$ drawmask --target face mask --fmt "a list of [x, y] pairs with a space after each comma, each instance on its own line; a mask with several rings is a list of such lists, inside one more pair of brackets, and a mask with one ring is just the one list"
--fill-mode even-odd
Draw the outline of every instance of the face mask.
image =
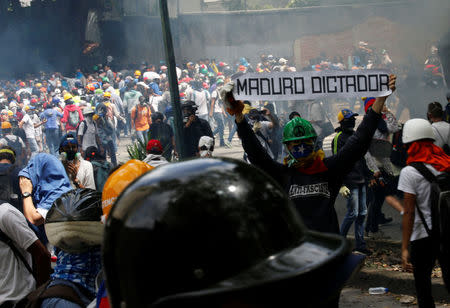
[[356, 120], [353, 118], [349, 118], [351, 119], [347, 119], [343, 121], [342, 120], [341, 126], [344, 131], [350, 131], [354, 129]]
[[207, 157], [212, 157], [212, 151], [206, 150], [202, 151], [199, 152], [200, 157], [204, 158]]
[[314, 144], [308, 144], [302, 143], [298, 145], [295, 145], [290, 152], [291, 156], [295, 159], [299, 159], [307, 157], [314, 151]]
[[81, 156], [81, 153], [73, 151], [69, 151], [65, 152], [62, 152], [60, 156], [61, 160], [73, 161], [74, 160], [79, 160]]

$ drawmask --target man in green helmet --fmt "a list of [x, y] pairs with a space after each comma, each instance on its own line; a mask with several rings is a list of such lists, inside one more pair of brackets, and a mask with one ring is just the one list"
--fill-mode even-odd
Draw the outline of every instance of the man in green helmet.
[[[231, 115], [235, 115], [239, 137], [250, 162], [259, 167], [276, 180], [286, 191], [309, 229], [324, 232], [339, 233], [339, 226], [334, 204], [345, 176], [353, 167], [356, 162], [363, 157], [367, 151], [374, 133], [381, 118], [381, 111], [387, 97], [378, 97], [356, 131], [338, 153], [325, 159], [323, 150], [315, 148], [317, 134], [309, 121], [298, 117], [294, 118], [285, 125], [283, 132], [283, 140], [288, 156], [284, 159], [284, 163], [280, 164], [271, 159], [259, 142], [242, 113], [243, 105], [242, 101], [236, 101], [232, 95], [233, 84], [227, 84], [221, 93], [224, 101], [228, 106], [227, 110]], [[391, 74], [389, 84], [390, 89], [394, 92], [396, 77]]]

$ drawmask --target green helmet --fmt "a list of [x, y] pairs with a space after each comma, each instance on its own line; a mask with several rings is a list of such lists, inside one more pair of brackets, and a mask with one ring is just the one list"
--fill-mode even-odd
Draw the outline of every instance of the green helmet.
[[283, 143], [288, 143], [286, 142], [292, 141], [313, 138], [317, 138], [317, 134], [314, 129], [310, 122], [300, 117], [296, 117], [290, 121], [284, 126], [283, 133]]

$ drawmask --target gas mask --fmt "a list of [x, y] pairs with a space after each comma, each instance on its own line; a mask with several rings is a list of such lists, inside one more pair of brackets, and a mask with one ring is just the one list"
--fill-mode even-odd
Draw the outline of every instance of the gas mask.
[[80, 160], [81, 156], [81, 153], [73, 151], [69, 151], [65, 152], [62, 152], [60, 155], [60, 159], [63, 161], [67, 161]]

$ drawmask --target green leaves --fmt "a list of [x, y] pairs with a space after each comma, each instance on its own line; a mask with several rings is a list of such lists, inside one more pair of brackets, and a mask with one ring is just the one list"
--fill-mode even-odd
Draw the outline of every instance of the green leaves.
[[146, 146], [149, 140], [148, 136], [144, 136], [144, 142], [138, 139], [136, 143], [135, 141], [132, 145], [127, 146], [127, 151], [130, 158], [131, 159], [143, 160], [146, 158], [147, 154], [146, 150]]

